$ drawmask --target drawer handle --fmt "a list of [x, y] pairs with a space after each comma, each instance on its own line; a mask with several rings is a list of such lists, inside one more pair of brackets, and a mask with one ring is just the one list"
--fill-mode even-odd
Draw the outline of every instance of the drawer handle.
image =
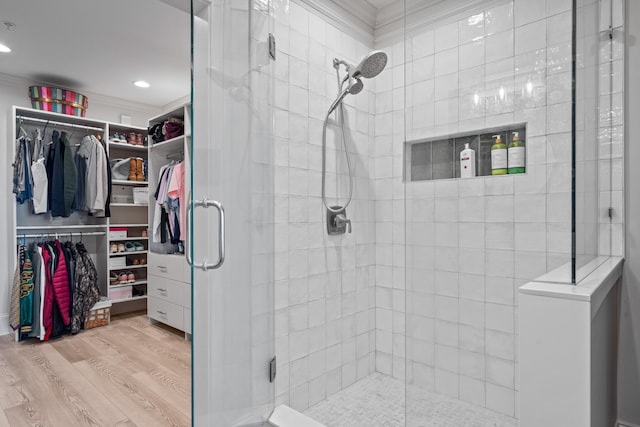
[[158, 265], [157, 267], [162, 270], [166, 270], [167, 268], [166, 266]]
[[167, 313], [163, 311], [157, 310], [157, 314], [158, 313], [163, 316], [166, 316]]
[[158, 288], [158, 291], [164, 293], [168, 292], [167, 291], [167, 289]]

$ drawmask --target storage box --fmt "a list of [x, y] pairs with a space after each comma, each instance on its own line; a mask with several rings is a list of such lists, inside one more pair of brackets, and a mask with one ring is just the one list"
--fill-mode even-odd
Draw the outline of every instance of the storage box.
[[132, 286], [125, 286], [117, 288], [113, 289], [110, 289], [109, 296], [110, 296], [110, 300], [119, 300], [132, 298]]
[[34, 109], [84, 117], [88, 106], [88, 98], [84, 95], [70, 90], [49, 86], [29, 86], [29, 92], [30, 98]]
[[128, 229], [125, 227], [110, 227], [109, 230], [109, 238], [113, 240], [114, 239], [123, 239], [127, 238], [127, 233]]
[[110, 309], [112, 305], [110, 301], [106, 300], [103, 300], [96, 303], [89, 312], [85, 321], [84, 325], [84, 329], [89, 329], [101, 326], [107, 326], [110, 322]]
[[109, 263], [109, 267], [112, 268], [126, 267], [127, 266], [126, 262], [126, 258], [122, 252], [123, 256], [114, 257], [110, 258]]
[[146, 205], [148, 204], [148, 187], [135, 187], [137, 188], [133, 188], [133, 203], [135, 204]]

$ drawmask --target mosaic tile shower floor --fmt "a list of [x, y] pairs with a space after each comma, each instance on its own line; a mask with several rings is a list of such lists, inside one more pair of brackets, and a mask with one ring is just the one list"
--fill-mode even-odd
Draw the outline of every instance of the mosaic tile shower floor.
[[[404, 382], [382, 374], [375, 373], [306, 410], [305, 414], [329, 427], [405, 427], [404, 395], [405, 391]], [[421, 391], [409, 392], [410, 396], [422, 396], [418, 399], [410, 399], [407, 413], [409, 420], [406, 427], [517, 427], [517, 420], [471, 404], [444, 395]]]

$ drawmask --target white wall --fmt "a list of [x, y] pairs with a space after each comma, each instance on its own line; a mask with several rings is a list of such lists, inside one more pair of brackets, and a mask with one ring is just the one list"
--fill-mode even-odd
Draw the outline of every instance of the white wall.
[[624, 194], [625, 204], [626, 244], [621, 303], [618, 369], [618, 420], [640, 425], [640, 346], [640, 214], [640, 169], [636, 169], [636, 161], [640, 159], [640, 146], [635, 142], [640, 132], [640, 123], [637, 118], [640, 113], [640, 82], [638, 74], [640, 67], [640, 3], [633, 1], [626, 1], [626, 31], [625, 96], [625, 140], [629, 143], [625, 144], [625, 179]]
[[[274, 110], [275, 124], [275, 242], [276, 250], [275, 319], [278, 374], [276, 381], [276, 404], [285, 403], [301, 411], [366, 376], [374, 370], [373, 293], [374, 216], [371, 187], [373, 178], [370, 169], [373, 129], [373, 81], [365, 81], [365, 88], [359, 95], [346, 97], [348, 122], [347, 135], [355, 179], [354, 200], [346, 211], [353, 224], [353, 233], [339, 236], [327, 236], [325, 220], [325, 209], [321, 200], [322, 121], [338, 90], [332, 59], [338, 57], [354, 63], [372, 47], [351, 34], [338, 29], [323, 15], [288, 0], [273, 1], [276, 14], [275, 33], [278, 51], [275, 65]], [[327, 195], [340, 194], [340, 205], [346, 201], [346, 166], [341, 147], [335, 148], [335, 126], [328, 131]]]
[[[12, 128], [11, 106], [32, 107], [28, 95], [28, 85], [34, 84], [20, 78], [8, 76], [0, 74], [0, 119], [5, 126], [6, 131], [0, 134], [0, 145], [4, 147], [5, 160], [0, 175], [0, 199], [7, 201], [15, 200], [12, 193], [12, 156], [14, 140], [10, 133]], [[148, 118], [160, 113], [160, 109], [144, 105], [139, 105], [126, 101], [100, 96], [93, 96], [88, 93], [89, 103], [86, 115], [91, 118], [119, 122], [121, 113], [131, 116], [133, 125], [146, 126]], [[0, 246], [0, 271], [6, 272], [0, 279], [0, 334], [6, 334], [11, 331], [8, 325], [9, 299], [15, 265], [11, 265], [13, 257], [10, 255], [14, 249], [12, 239], [5, 239], [5, 243]], [[0, 226], [2, 230], [10, 230], [11, 211], [14, 207], [14, 202], [4, 204], [6, 210], [0, 216]]]

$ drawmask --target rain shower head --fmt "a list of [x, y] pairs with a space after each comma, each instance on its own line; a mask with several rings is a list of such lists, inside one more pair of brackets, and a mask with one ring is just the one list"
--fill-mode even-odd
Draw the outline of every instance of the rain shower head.
[[337, 59], [337, 58], [333, 60], [333, 64], [336, 69], [338, 68], [340, 64], [344, 65], [347, 71], [347, 76], [344, 80], [346, 81], [348, 77], [357, 78], [357, 77], [372, 78], [378, 75], [385, 67], [387, 63], [387, 55], [382, 51], [377, 50], [371, 52], [363, 58], [357, 66], [355, 66], [343, 60]]
[[367, 78], [372, 78], [378, 75], [385, 67], [387, 63], [387, 55], [382, 51], [373, 51], [364, 57], [356, 68], [352, 72], [350, 69], [350, 74], [354, 77], [360, 76]]

